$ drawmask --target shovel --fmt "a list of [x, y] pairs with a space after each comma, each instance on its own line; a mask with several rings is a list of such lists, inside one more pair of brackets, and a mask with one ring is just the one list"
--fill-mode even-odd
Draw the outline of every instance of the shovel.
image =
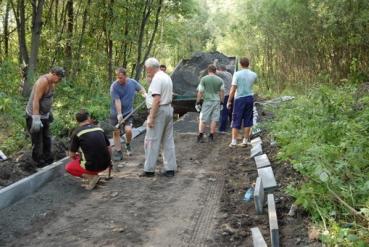
[[119, 129], [122, 124], [124, 124], [125, 121], [133, 114], [145, 104], [145, 101], [142, 102], [132, 111], [127, 115], [117, 124], [115, 126], [116, 129]]

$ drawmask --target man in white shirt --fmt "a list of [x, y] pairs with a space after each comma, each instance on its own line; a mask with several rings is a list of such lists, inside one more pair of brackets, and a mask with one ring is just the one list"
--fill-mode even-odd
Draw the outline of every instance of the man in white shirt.
[[149, 111], [149, 115], [147, 119], [147, 124], [144, 149], [145, 147], [145, 158], [144, 171], [140, 176], [147, 177], [151, 177], [155, 175], [155, 168], [158, 157], [159, 156], [160, 146], [163, 145], [163, 161], [165, 170], [163, 174], [165, 176], [170, 177], [174, 176], [177, 167], [173, 134], [173, 109], [171, 105], [173, 93], [172, 91], [173, 87], [171, 77], [164, 72], [160, 70], [160, 65], [157, 59], [153, 58], [148, 58], [145, 62], [145, 66], [148, 78], [152, 78], [146, 99], [146, 104]]

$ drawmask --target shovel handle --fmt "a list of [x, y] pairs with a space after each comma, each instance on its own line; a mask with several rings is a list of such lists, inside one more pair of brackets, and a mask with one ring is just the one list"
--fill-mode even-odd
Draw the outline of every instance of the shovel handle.
[[132, 111], [125, 117], [122, 119], [123, 120], [114, 126], [116, 127], [114, 128], [119, 129], [122, 124], [134, 113], [145, 104], [145, 101], [142, 102]]

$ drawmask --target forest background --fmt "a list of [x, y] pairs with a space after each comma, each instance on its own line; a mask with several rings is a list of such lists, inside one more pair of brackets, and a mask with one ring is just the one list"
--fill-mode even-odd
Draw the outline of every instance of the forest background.
[[143, 61], [153, 55], [169, 67], [169, 73], [182, 58], [189, 58], [194, 51], [219, 51], [230, 56], [248, 56], [251, 60], [251, 66], [259, 75], [257, 91], [262, 98], [287, 94], [296, 96], [296, 100], [277, 109], [271, 109], [276, 117], [265, 126], [281, 147], [278, 158], [292, 164], [305, 178], [298, 184], [291, 184], [288, 190], [296, 199], [296, 203], [304, 207], [321, 230], [321, 240], [329, 245], [364, 246], [369, 242], [368, 224], [369, 220], [369, 144], [367, 140], [369, 132], [369, 87], [367, 83], [369, 72], [369, 2], [365, 0], [195, 0], [16, 0], [0, 0], [0, 150], [10, 155], [23, 148], [29, 148], [30, 141], [25, 139], [24, 106], [35, 79], [53, 66], [63, 66], [67, 73], [66, 79], [57, 88], [54, 106], [55, 121], [52, 126], [54, 136], [65, 136], [74, 124], [73, 113], [80, 108], [85, 106], [99, 119], [106, 119], [109, 113], [109, 87], [114, 77], [114, 67], [121, 66], [127, 68], [130, 77], [137, 79], [145, 85]]

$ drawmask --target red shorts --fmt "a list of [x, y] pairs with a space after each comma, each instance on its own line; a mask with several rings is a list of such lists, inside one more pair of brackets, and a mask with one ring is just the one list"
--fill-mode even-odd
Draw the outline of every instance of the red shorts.
[[102, 171], [91, 171], [87, 170], [82, 167], [81, 167], [80, 163], [80, 159], [78, 158], [76, 159], [74, 159], [65, 166], [65, 170], [72, 175], [77, 177], [81, 177], [83, 174], [96, 175]]

